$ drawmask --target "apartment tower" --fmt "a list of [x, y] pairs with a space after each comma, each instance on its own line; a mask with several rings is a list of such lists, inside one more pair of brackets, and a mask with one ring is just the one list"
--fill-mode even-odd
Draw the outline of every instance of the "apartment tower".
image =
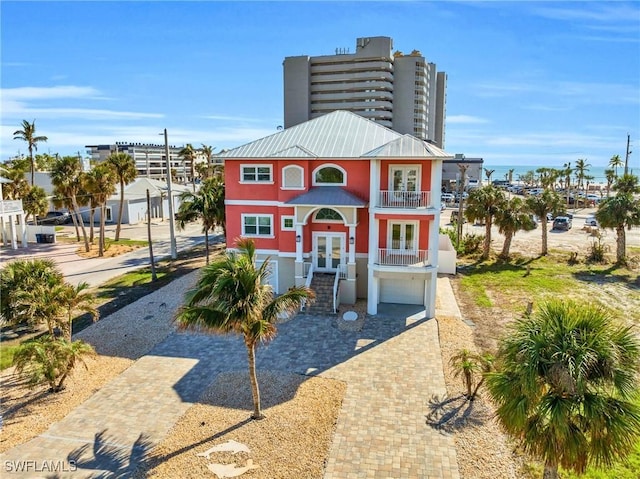
[[393, 52], [393, 40], [388, 37], [357, 38], [355, 54], [345, 49], [336, 49], [335, 55], [317, 56], [298, 56], [286, 57], [283, 63], [284, 71], [284, 127], [288, 128], [336, 110], [348, 110], [392, 129], [399, 133], [412, 135], [431, 142], [440, 148], [444, 147], [446, 104], [446, 73], [436, 71], [436, 65], [427, 61], [417, 49], [406, 55], [399, 51]]

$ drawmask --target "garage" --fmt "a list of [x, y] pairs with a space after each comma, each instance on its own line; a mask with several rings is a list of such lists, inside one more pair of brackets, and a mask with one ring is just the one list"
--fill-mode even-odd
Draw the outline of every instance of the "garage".
[[408, 280], [395, 278], [381, 278], [380, 283], [379, 302], [384, 303], [415, 304], [424, 305], [425, 281], [421, 279]]
[[[269, 274], [267, 278], [267, 284], [271, 285], [275, 294], [279, 294], [278, 287], [278, 262], [274, 260], [269, 260]], [[261, 267], [264, 261], [258, 260], [257, 259], [256, 264], [257, 267]]]

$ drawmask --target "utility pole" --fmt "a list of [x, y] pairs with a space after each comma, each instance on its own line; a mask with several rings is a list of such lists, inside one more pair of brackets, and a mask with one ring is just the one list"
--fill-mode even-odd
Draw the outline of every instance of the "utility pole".
[[156, 281], [157, 277], [154, 260], [152, 241], [151, 230], [151, 209], [150, 196], [149, 189], [146, 189], [147, 211], [147, 229], [149, 248], [150, 261], [151, 265], [152, 281]]
[[627, 175], [628, 173], [628, 163], [629, 157], [632, 152], [630, 149], [630, 134], [628, 134], [627, 137], [626, 155], [625, 158], [625, 165], [624, 174]]
[[165, 150], [167, 169], [167, 183], [168, 191], [169, 213], [170, 240], [171, 254], [172, 259], [177, 259], [177, 251], [175, 233], [175, 220], [173, 208], [172, 183], [171, 174], [171, 166], [167, 130], [165, 127], [164, 132]]
[[466, 172], [469, 165], [461, 164], [457, 164], [460, 171], [459, 199], [459, 204], [457, 222], [457, 242], [456, 249], [458, 249], [460, 245], [460, 240], [462, 235], [463, 215], [463, 207], [464, 199], [463, 195], [464, 191], [464, 186], [466, 182]]

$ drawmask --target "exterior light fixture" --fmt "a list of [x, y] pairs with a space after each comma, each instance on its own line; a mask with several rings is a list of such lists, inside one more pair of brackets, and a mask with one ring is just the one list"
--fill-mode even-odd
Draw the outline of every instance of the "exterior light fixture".
[[352, 245], [355, 243], [355, 239], [352, 235], [349, 239], [349, 244]]
[[296, 243], [300, 243], [301, 241], [301, 235], [296, 235], [295, 239], [296, 241]]

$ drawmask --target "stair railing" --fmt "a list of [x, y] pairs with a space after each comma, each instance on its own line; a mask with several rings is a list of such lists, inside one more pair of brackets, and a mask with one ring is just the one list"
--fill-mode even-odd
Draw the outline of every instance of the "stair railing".
[[334, 281], [333, 292], [333, 312], [335, 315], [337, 311], [338, 301], [337, 299], [338, 295], [339, 283], [340, 279], [345, 279], [347, 276], [346, 264], [342, 263], [338, 265]]
[[[304, 269], [307, 269], [307, 264], [308, 266], [308, 271], [306, 272], [306, 276], [305, 287], [309, 289], [313, 278], [314, 271], [314, 267], [313, 263], [304, 263]], [[303, 298], [301, 305], [301, 311], [304, 307], [306, 311], [307, 306], [307, 303], [306, 298]]]

